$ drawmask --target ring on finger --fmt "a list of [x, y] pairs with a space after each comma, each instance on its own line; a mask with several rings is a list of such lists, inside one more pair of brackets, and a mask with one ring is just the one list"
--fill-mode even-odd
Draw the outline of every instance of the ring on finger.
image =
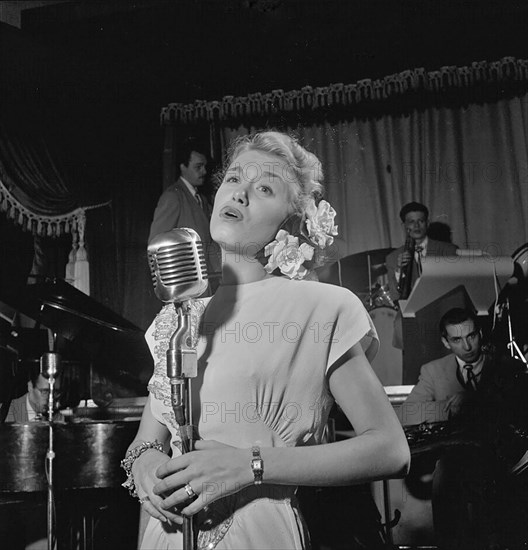
[[197, 496], [195, 492], [190, 485], [191, 484], [185, 484], [184, 488], [189, 498], [194, 498]]
[[146, 501], [147, 503], [150, 499], [149, 496], [145, 496], [145, 497], [139, 499], [139, 502], [142, 506]]

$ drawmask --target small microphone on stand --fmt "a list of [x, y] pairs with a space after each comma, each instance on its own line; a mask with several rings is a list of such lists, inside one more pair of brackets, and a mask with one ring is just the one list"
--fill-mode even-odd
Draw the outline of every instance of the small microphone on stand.
[[61, 369], [61, 355], [56, 351], [57, 347], [57, 333], [49, 334], [49, 343], [50, 351], [43, 353], [40, 358], [40, 375], [47, 379], [49, 389], [48, 404], [48, 413], [49, 421], [51, 422], [55, 410], [54, 395], [54, 389], [57, 377], [59, 376]]
[[54, 388], [57, 375], [58, 377], [61, 361], [60, 355], [54, 351], [56, 348], [56, 334], [54, 334], [53, 343], [52, 347], [53, 351], [43, 353], [40, 359], [40, 374], [48, 380], [49, 389], [48, 400], [48, 449], [46, 455], [46, 466], [48, 486], [47, 491], [47, 534], [48, 550], [52, 550], [54, 546], [55, 532], [54, 467], [55, 452], [54, 449], [54, 424], [53, 420], [54, 408]]
[[44, 352], [40, 359], [40, 374], [47, 379], [54, 379], [58, 376], [61, 363], [60, 356], [57, 352]]

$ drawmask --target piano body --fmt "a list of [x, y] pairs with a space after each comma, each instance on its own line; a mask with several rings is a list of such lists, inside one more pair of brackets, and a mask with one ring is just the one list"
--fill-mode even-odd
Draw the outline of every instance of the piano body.
[[[55, 335], [62, 366], [61, 378], [67, 384], [73, 382], [77, 392], [71, 407], [63, 411], [65, 422], [54, 423], [53, 433], [55, 457], [53, 461], [53, 482], [57, 512], [56, 531], [57, 549], [135, 547], [137, 535], [138, 504], [121, 485], [125, 478], [120, 462], [136, 433], [147, 393], [146, 384], [152, 372], [152, 361], [142, 330], [62, 280], [51, 279], [28, 285], [20, 297], [0, 296], [1, 300], [14, 310], [35, 321], [35, 329], [20, 329], [7, 325], [5, 318], [0, 320], [0, 373], [2, 381], [1, 401], [3, 407], [27, 391], [27, 369], [38, 367], [39, 356], [48, 351], [48, 330]], [[46, 456], [49, 444], [49, 423], [42, 421], [0, 424], [0, 518], [0, 535], [10, 548], [25, 548], [16, 540], [5, 540], [26, 528], [23, 519], [37, 514], [35, 521], [46, 527], [46, 494], [48, 487], [46, 467]], [[7, 534], [1, 531], [7, 523]]]

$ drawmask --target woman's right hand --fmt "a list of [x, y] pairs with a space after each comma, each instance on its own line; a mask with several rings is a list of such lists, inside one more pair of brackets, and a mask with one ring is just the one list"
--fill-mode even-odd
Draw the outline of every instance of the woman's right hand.
[[134, 462], [132, 468], [132, 472], [137, 493], [143, 508], [149, 515], [163, 522], [172, 522], [178, 524], [182, 524], [183, 520], [181, 516], [163, 508], [159, 505], [164, 501], [161, 497], [153, 493], [152, 488], [161, 481], [156, 475], [157, 469], [163, 464], [169, 460], [169, 456], [161, 452], [154, 449], [150, 449], [138, 457]]

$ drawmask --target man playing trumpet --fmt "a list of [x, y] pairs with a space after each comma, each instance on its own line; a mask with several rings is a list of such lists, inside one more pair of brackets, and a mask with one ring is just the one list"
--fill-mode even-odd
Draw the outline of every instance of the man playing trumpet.
[[[407, 299], [416, 281], [421, 273], [421, 261], [427, 256], [449, 256], [456, 255], [457, 246], [449, 242], [445, 242], [432, 239], [427, 236], [427, 232], [429, 225], [429, 212], [427, 207], [417, 202], [410, 202], [403, 206], [399, 214], [405, 231], [406, 243], [390, 253], [385, 260], [388, 274], [389, 292], [391, 299], [396, 303], [401, 299]], [[393, 345], [401, 349], [402, 345], [401, 312], [400, 311], [395, 319]]]

